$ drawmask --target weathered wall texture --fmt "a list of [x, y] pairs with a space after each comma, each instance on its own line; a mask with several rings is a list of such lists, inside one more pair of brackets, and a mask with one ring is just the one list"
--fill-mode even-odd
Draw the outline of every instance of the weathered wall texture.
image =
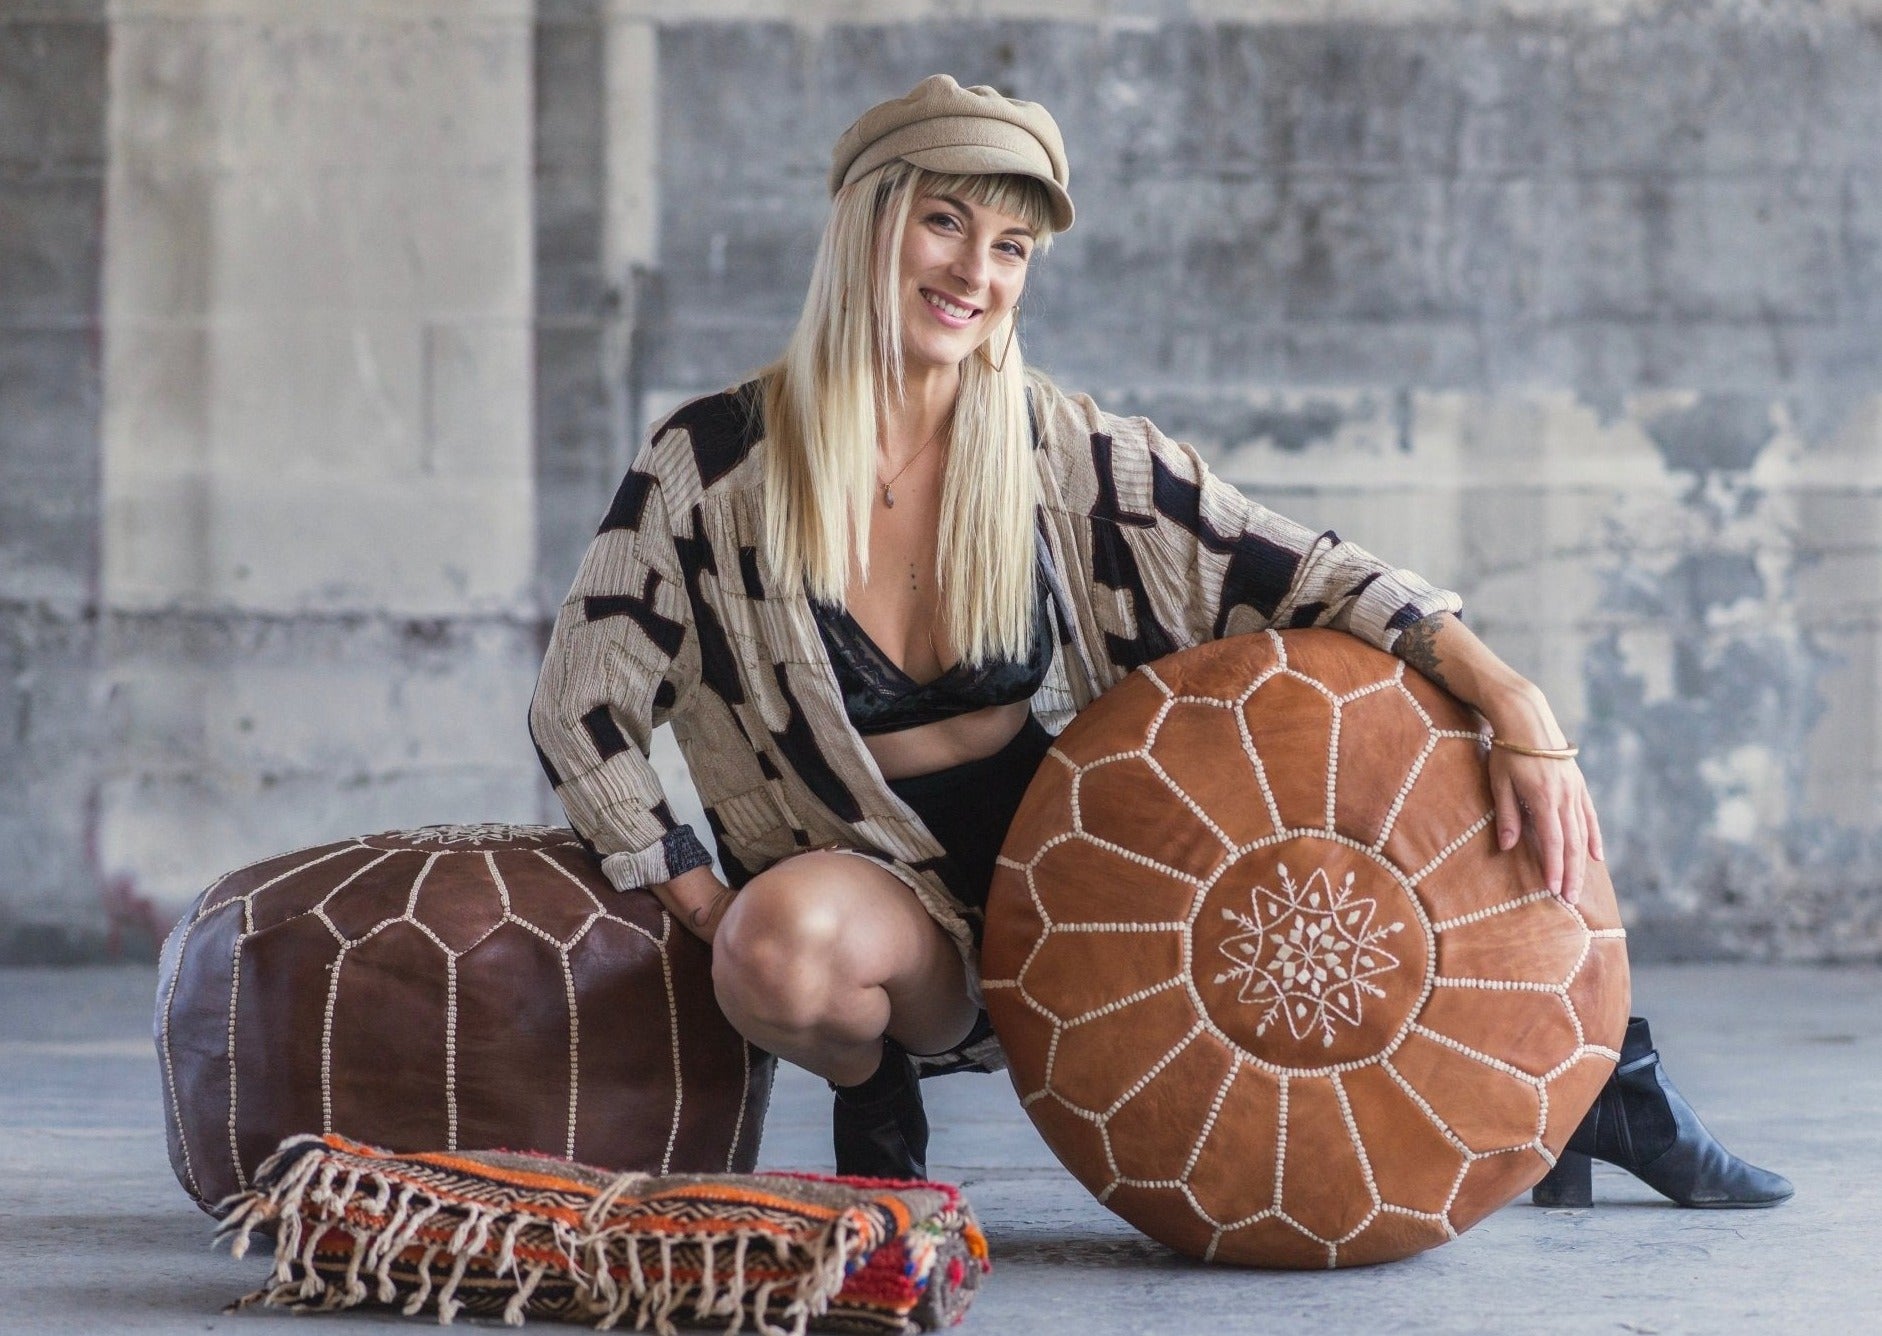
[[539, 798], [521, 718], [539, 653], [532, 595], [530, 24], [521, 3], [302, 6], [277, 0], [117, 5], [111, 27], [104, 305], [102, 677], [106, 742], [97, 769], [97, 837], [102, 873], [170, 915], [222, 867], [344, 832], [462, 816], [533, 817]]
[[317, 7], [271, 0], [15, 0], [0, 27], [0, 627], [8, 705], [0, 825], [0, 959], [100, 952], [111, 921], [160, 920], [218, 869], [269, 849], [381, 824], [547, 813], [520, 719], [541, 629], [647, 420], [680, 396], [726, 384], [774, 355], [798, 307], [821, 216], [827, 145], [857, 111], [939, 69], [1047, 103], [1065, 127], [1081, 221], [1041, 265], [1026, 299], [1027, 354], [1063, 381], [1194, 441], [1252, 494], [1464, 590], [1474, 625], [1547, 689], [1584, 747], [1641, 953], [1837, 959], [1882, 950], [1882, 4], [1378, 0], [339, 0]]
[[97, 642], [99, 423], [101, 392], [98, 314], [105, 170], [106, 24], [102, 0], [92, 4], [19, 5], [0, 10], [0, 796], [0, 949], [53, 960], [103, 950], [113, 921], [101, 896], [91, 839], [99, 703], [92, 672]]

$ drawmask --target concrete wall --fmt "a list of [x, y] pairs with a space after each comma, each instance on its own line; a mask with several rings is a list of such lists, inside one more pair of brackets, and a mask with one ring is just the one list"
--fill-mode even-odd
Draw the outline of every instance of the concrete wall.
[[1082, 219], [1039, 268], [1025, 304], [1028, 356], [1111, 407], [1150, 414], [1258, 497], [1463, 589], [1474, 625], [1546, 688], [1585, 747], [1640, 953], [1826, 959], [1882, 956], [1882, 721], [1882, 5], [1420, 0], [879, 0], [342, 0], [315, 8], [278, 0], [17, 0], [0, 30], [0, 359], [0, 444], [0, 601], [12, 723], [0, 762], [29, 779], [0, 804], [0, 957], [103, 953], [112, 921], [159, 923], [216, 870], [273, 848], [377, 825], [545, 812], [521, 720], [539, 633], [647, 420], [679, 396], [728, 383], [774, 354], [799, 304], [821, 215], [827, 145], [860, 109], [938, 68], [1048, 103], [1065, 127]]
[[533, 592], [531, 42], [528, 5], [493, 0], [305, 6], [286, 0], [127, 0], [112, 11], [108, 108], [109, 188], [104, 265], [103, 571], [105, 743], [98, 761], [97, 837], [102, 873], [167, 917], [222, 868], [345, 832], [458, 817], [529, 818], [541, 809], [522, 719], [539, 652]]
[[21, 3], [0, 10], [0, 777], [0, 950], [55, 960], [102, 952], [117, 923], [101, 893], [92, 840], [100, 702], [93, 673], [98, 640], [100, 346], [99, 300], [106, 163], [106, 23], [99, 3]]

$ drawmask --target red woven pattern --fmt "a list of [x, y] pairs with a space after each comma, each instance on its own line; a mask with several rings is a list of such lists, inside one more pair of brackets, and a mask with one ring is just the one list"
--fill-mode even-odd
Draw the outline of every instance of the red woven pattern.
[[817, 1328], [885, 1332], [928, 1330], [959, 1321], [987, 1264], [986, 1243], [958, 1189], [939, 1183], [884, 1183], [787, 1174], [663, 1176], [613, 1174], [549, 1157], [492, 1152], [396, 1155], [335, 1136], [293, 1138], [261, 1169], [256, 1188], [236, 1199], [222, 1230], [241, 1250], [251, 1229], [269, 1225], [277, 1231], [276, 1269], [268, 1286], [242, 1302], [338, 1309], [373, 1302], [434, 1311], [446, 1322], [462, 1311], [519, 1321], [525, 1314], [610, 1325], [624, 1321], [670, 1331], [675, 1321], [750, 1321], [767, 1330]]

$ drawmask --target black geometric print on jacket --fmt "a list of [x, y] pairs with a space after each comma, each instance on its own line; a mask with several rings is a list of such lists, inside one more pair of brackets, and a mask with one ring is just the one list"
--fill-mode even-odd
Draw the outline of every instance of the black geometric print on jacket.
[[[1211, 638], [1222, 638], [1230, 614], [1239, 606], [1251, 607], [1264, 621], [1270, 621], [1292, 585], [1300, 562], [1296, 554], [1255, 532], [1217, 533], [1202, 513], [1202, 487], [1175, 475], [1163, 460], [1152, 458], [1153, 496], [1157, 511], [1185, 528], [1209, 551], [1229, 556]], [[1341, 540], [1330, 530], [1320, 536], [1336, 546]]]
[[697, 639], [703, 680], [730, 705], [743, 704], [746, 698], [740, 679], [738, 662], [719, 617], [703, 586], [703, 576], [710, 574], [717, 581], [719, 571], [712, 546], [705, 533], [705, 519], [702, 507], [697, 505], [690, 509], [690, 531], [674, 535], [673, 544], [683, 573]]
[[686, 632], [686, 624], [661, 614], [656, 610], [657, 596], [661, 578], [657, 573], [648, 572], [639, 595], [619, 594], [589, 596], [582, 601], [583, 615], [590, 622], [618, 616], [632, 619], [655, 645], [670, 656], [678, 654]]
[[864, 810], [854, 794], [832, 767], [821, 746], [809, 719], [788, 679], [785, 664], [772, 664], [780, 696], [788, 710], [785, 728], [770, 731], [783, 757], [819, 801], [842, 821], [853, 823], [863, 820]]
[[1154, 528], [1156, 517], [1129, 512], [1119, 503], [1113, 463], [1114, 442], [1106, 432], [1093, 432], [1089, 438], [1097, 493], [1090, 510], [1093, 575], [1099, 583], [1131, 595], [1137, 635], [1127, 638], [1105, 631], [1106, 652], [1113, 662], [1133, 669], [1172, 653], [1179, 643], [1159, 624], [1152, 610], [1153, 604], [1129, 542], [1119, 530], [1121, 526], [1142, 529]]
[[667, 418], [659, 433], [684, 432], [691, 444], [696, 472], [702, 488], [709, 488], [739, 465], [763, 436], [761, 401], [757, 382], [751, 382], [730, 392], [709, 396], [686, 403]]
[[593, 741], [597, 754], [604, 760], [626, 750], [630, 744], [613, 719], [610, 707], [601, 703], [581, 717], [581, 722]]
[[631, 468], [626, 474], [616, 492], [598, 532], [623, 529], [638, 531], [647, 500], [655, 483], [654, 477]]

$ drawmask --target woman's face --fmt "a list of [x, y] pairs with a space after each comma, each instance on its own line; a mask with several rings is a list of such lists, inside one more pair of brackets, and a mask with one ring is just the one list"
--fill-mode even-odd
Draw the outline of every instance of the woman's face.
[[[1019, 301], [1036, 237], [1021, 219], [953, 196], [918, 196], [910, 211], [901, 244], [900, 273], [904, 364], [909, 373], [958, 365], [1002, 326], [1001, 322]], [[993, 348], [989, 355], [999, 361], [1000, 349]]]

